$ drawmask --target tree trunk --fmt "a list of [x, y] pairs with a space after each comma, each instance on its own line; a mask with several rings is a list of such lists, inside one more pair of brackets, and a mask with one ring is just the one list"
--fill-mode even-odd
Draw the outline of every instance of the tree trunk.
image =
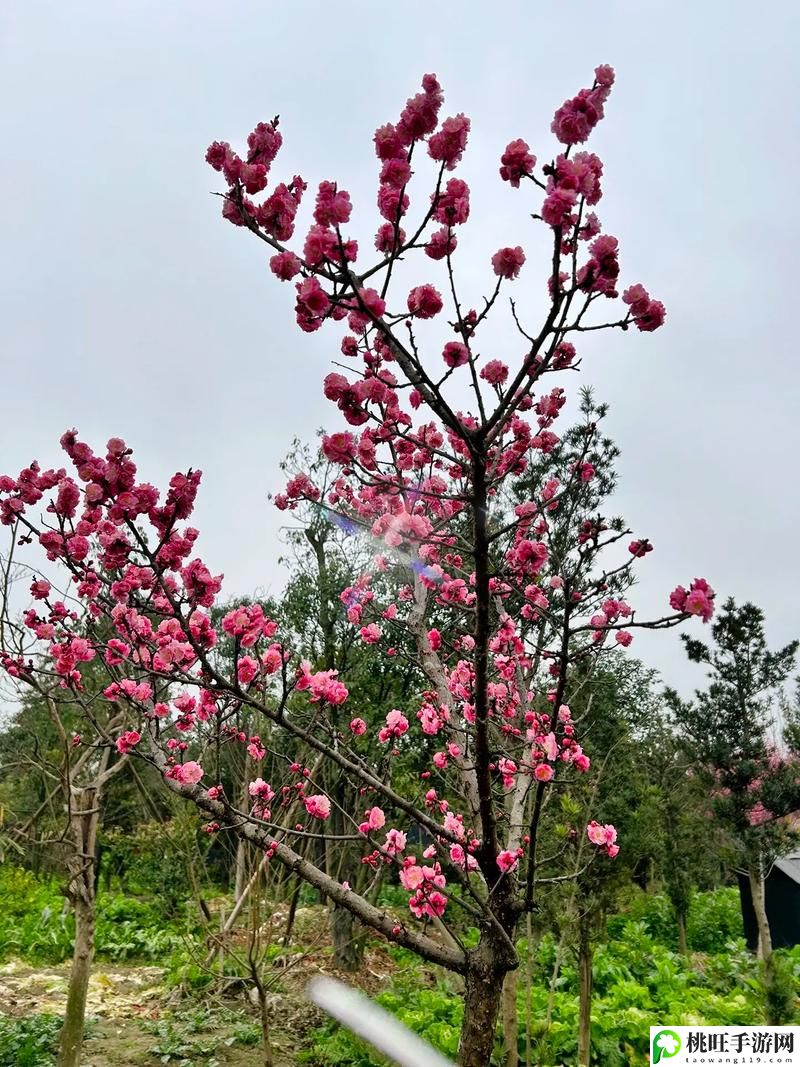
[[[506, 975], [517, 966], [518, 960], [512, 946], [514, 922], [508, 915], [508, 938], [501, 937], [493, 925], [483, 931], [479, 945], [470, 952], [465, 976], [464, 1015], [459, 1044], [457, 1061], [460, 1067], [489, 1067], [491, 1059]], [[502, 922], [506, 902], [498, 897], [496, 901], [496, 917]]]
[[298, 878], [297, 883], [293, 891], [290, 899], [285, 930], [282, 942], [284, 946], [288, 946], [290, 942], [298, 904], [302, 888], [303, 882]]
[[70, 860], [70, 877], [68, 895], [73, 904], [75, 919], [75, 934], [73, 958], [69, 980], [64, 1022], [59, 1042], [58, 1067], [79, 1067], [83, 1036], [88, 985], [94, 956], [96, 913], [95, 882], [96, 846], [100, 804], [99, 789], [89, 787], [75, 792], [71, 799], [73, 806], [71, 821], [74, 853]]
[[504, 1047], [504, 1067], [518, 1067], [519, 1062], [518, 1047], [518, 1020], [517, 1009], [518, 971], [514, 970], [507, 974], [503, 985], [502, 1008], [502, 1024]]
[[495, 1032], [500, 1006], [503, 984], [503, 972], [495, 967], [470, 967], [466, 977], [464, 1018], [459, 1042], [458, 1061], [459, 1067], [489, 1067], [494, 1044]]
[[[361, 967], [363, 955], [363, 946], [355, 931], [357, 927], [352, 913], [347, 909], [337, 905], [331, 900], [329, 904], [329, 928], [332, 942], [334, 963], [337, 968], [349, 972], [357, 972]], [[359, 865], [348, 842], [343, 843], [337, 848], [331, 842], [326, 842], [326, 873], [338, 881], [357, 878]], [[331, 834], [345, 835], [347, 831], [342, 812], [351, 809], [344, 781], [340, 775], [329, 786], [328, 791], [335, 801], [331, 817]]]
[[95, 930], [95, 914], [94, 901], [88, 904], [78, 899], [75, 905], [75, 937], [73, 959], [70, 974], [64, 1023], [61, 1033], [58, 1060], [58, 1067], [78, 1067], [82, 1045], [88, 986], [94, 954]]
[[758, 864], [750, 867], [748, 874], [758, 933], [758, 947], [757, 952], [758, 958], [764, 961], [768, 960], [772, 953], [771, 935], [765, 907], [765, 885], [762, 865], [760, 859]]
[[588, 932], [581, 931], [579, 950], [579, 1022], [578, 1063], [579, 1067], [589, 1067], [591, 1052], [591, 1017], [592, 995], [592, 972], [593, 950]]
[[345, 971], [352, 972], [358, 971], [361, 965], [361, 953], [360, 946], [354, 934], [354, 915], [347, 909], [331, 902], [330, 909], [330, 929], [333, 946], [335, 966]]
[[235, 862], [234, 895], [235, 902], [238, 902], [244, 894], [249, 880], [248, 878], [247, 847], [248, 843], [243, 837], [239, 837], [237, 847]]
[[676, 917], [678, 937], [678, 948], [680, 953], [688, 958], [689, 952], [687, 935], [686, 914], [684, 909], [680, 907], [676, 909]]
[[758, 933], [758, 944], [757, 951], [758, 959], [762, 961], [762, 976], [765, 998], [765, 1013], [768, 1024], [774, 1025], [784, 1022], [781, 1000], [781, 994], [778, 988], [775, 961], [773, 954], [771, 935], [765, 904], [765, 883], [762, 860], [759, 856], [758, 864], [750, 867], [748, 874]]
[[[234, 875], [234, 901], [238, 902], [246, 890], [249, 878], [248, 872], [249, 844], [244, 837], [238, 836], [237, 841]], [[242, 771], [241, 806], [243, 811], [248, 811], [250, 800], [248, 789], [252, 762], [250, 756], [246, 752]]]
[[271, 1044], [270, 1033], [270, 1023], [265, 991], [262, 986], [259, 990], [259, 996], [260, 1016], [262, 1035], [263, 1063], [263, 1067], [273, 1067], [274, 1063]]

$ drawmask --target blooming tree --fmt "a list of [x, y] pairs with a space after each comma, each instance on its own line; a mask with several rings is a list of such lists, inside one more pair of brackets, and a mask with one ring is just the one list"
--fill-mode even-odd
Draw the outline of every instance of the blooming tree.
[[[469, 1067], [489, 1063], [503, 977], [516, 966], [515, 931], [549, 877], [536, 843], [552, 784], [590, 771], [569, 706], [575, 670], [608, 647], [629, 646], [637, 627], [665, 628], [695, 615], [711, 618], [714, 593], [702, 578], [674, 590], [662, 618], [642, 621], [626, 598], [634, 566], [653, 546], [599, 512], [597, 486], [605, 445], [590, 401], [580, 428], [561, 439], [556, 429], [567, 396], [551, 377], [578, 369], [580, 334], [611, 329], [653, 331], [664, 323], [664, 306], [637, 283], [620, 291], [619, 241], [603, 232], [596, 212], [604, 170], [598, 156], [581, 148], [603, 115], [615, 77], [611, 67], [599, 66], [592, 84], [559, 107], [551, 123], [559, 151], [541, 166], [524, 140], [512, 141], [501, 154], [499, 176], [509, 195], [530, 195], [522, 210], [548, 233], [551, 250], [545, 275], [533, 275], [529, 292], [547, 302], [543, 321], [533, 328], [523, 307], [507, 296], [530, 271], [521, 244], [504, 245], [488, 258], [485, 295], [466, 299], [456, 269], [470, 208], [470, 188], [455, 172], [466, 148], [471, 123], [463, 114], [441, 119], [443, 91], [429, 74], [397, 119], [376, 130], [379, 223], [369, 264], [347, 231], [353, 209], [348, 193], [333, 180], [320, 182], [303, 242], [293, 241], [306, 183], [299, 175], [266, 188], [283, 139], [276, 120], [255, 126], [241, 155], [221, 141], [210, 145], [206, 159], [225, 179], [223, 217], [268, 246], [273, 275], [294, 287], [297, 324], [303, 332], [339, 331], [338, 345], [351, 370], [328, 373], [323, 388], [347, 425], [323, 437], [323, 453], [340, 471], [324, 495], [307, 471], [295, 474], [275, 501], [281, 509], [315, 505], [374, 546], [371, 567], [341, 593], [349, 621], [376, 657], [395, 655], [403, 637], [425, 682], [414, 702], [384, 709], [376, 732], [358, 706], [349, 710], [346, 679], [301, 660], [258, 604], [226, 612], [220, 629], [235, 642], [235, 669], [223, 671], [210, 653], [219, 637], [210, 614], [223, 582], [194, 552], [198, 531], [189, 525], [201, 472], [176, 473], [164, 497], [139, 477], [129, 447], [116, 437], [99, 454], [70, 430], [61, 441], [74, 470], [30, 468], [0, 480], [0, 518], [21, 542], [38, 544], [56, 577], [38, 578], [22, 628], [6, 628], [2, 665], [21, 685], [43, 677], [80, 692], [82, 663], [99, 659], [109, 675], [104, 697], [126, 711], [127, 727], [106, 743], [157, 765], [168, 785], [208, 813], [208, 830], [229, 825], [377, 932], [465, 977], [465, 1017], [459, 1057]], [[360, 841], [364, 865], [395, 868], [409, 896], [404, 916], [380, 908], [304, 856], [301, 842], [326, 836], [335, 800], [323, 786], [322, 764], [334, 767], [360, 802], [340, 815], [337, 838]], [[281, 776], [252, 778], [249, 808], [226, 796], [214, 773], [221, 747], [245, 743], [256, 763], [268, 751], [280, 759]], [[592, 820], [581, 831], [600, 863], [618, 851], [615, 828]], [[516, 358], [499, 359], [489, 325], [507, 320], [520, 340]], [[391, 767], [411, 745], [426, 756], [416, 780], [396, 780]], [[254, 740], [230, 725], [245, 705], [265, 723]], [[476, 947], [466, 948], [451, 921], [455, 914], [479, 930]], [[383, 753], [380, 772], [370, 754], [377, 744]], [[400, 283], [416, 260], [415, 284]], [[411, 186], [422, 185], [413, 216]]]

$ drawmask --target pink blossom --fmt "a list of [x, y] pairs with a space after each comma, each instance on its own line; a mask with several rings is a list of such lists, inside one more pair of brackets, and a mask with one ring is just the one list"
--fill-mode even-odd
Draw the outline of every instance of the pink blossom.
[[404, 851], [407, 844], [407, 835], [402, 831], [392, 828], [387, 831], [384, 847], [391, 855], [395, 855]]
[[771, 820], [775, 817], [774, 813], [765, 808], [760, 800], [755, 805], [748, 810], [746, 814], [749, 825], [753, 826], [757, 826]]
[[382, 160], [404, 156], [405, 151], [404, 140], [396, 127], [391, 124], [387, 124], [376, 130], [374, 137], [376, 155]]
[[554, 776], [554, 769], [550, 764], [544, 763], [539, 763], [534, 769], [533, 775], [536, 780], [540, 782], [548, 782], [552, 780]]
[[613, 86], [615, 78], [614, 68], [607, 64], [603, 64], [595, 68], [595, 79], [598, 85], [609, 89]]
[[442, 310], [443, 302], [440, 294], [430, 283], [413, 288], [409, 294], [407, 304], [409, 312], [415, 317], [422, 319], [432, 318]]
[[700, 616], [707, 623], [713, 615], [715, 593], [705, 579], [695, 579], [692, 583], [688, 592], [682, 586], [678, 586], [670, 595], [670, 606], [677, 611]]
[[413, 141], [423, 139], [435, 129], [443, 97], [441, 88], [435, 75], [427, 73], [423, 79], [423, 91], [408, 100], [397, 125], [397, 130], [403, 144], [409, 144]]
[[329, 308], [331, 302], [316, 277], [310, 277], [301, 282], [296, 283], [297, 299], [295, 307], [298, 325], [306, 332], [312, 332], [318, 328], [321, 323], [321, 318]]
[[325, 821], [329, 817], [331, 810], [331, 801], [326, 795], [316, 794], [304, 798], [304, 804], [307, 812], [311, 816]]
[[518, 139], [507, 144], [501, 159], [500, 175], [503, 181], [508, 181], [514, 187], [519, 187], [521, 178], [525, 176], [530, 176], [536, 163], [536, 157], [530, 153], [528, 144], [523, 139]]
[[412, 892], [418, 889], [422, 884], [424, 880], [423, 870], [421, 866], [415, 864], [402, 868], [400, 874], [400, 880], [405, 889]]
[[253, 760], [258, 761], [262, 760], [266, 755], [266, 749], [258, 735], [254, 735], [250, 740], [247, 747], [248, 754]]
[[314, 213], [315, 220], [319, 225], [336, 227], [349, 221], [352, 208], [349, 195], [346, 191], [339, 189], [334, 182], [324, 181], [319, 184]]
[[607, 93], [609, 88], [599, 91], [582, 89], [574, 98], [566, 101], [556, 112], [550, 129], [562, 143], [569, 145], [585, 141], [594, 127], [603, 115], [603, 92]]
[[687, 592], [684, 587], [678, 586], [671, 592], [669, 599], [670, 606], [677, 611], [683, 611], [685, 606], [687, 596]]
[[704, 622], [708, 622], [713, 614], [713, 593], [710, 597], [705, 590], [697, 589], [692, 589], [687, 596], [685, 601], [684, 610], [690, 614], [701, 616]]
[[470, 128], [470, 120], [461, 113], [453, 117], [445, 119], [441, 125], [439, 131], [431, 136], [428, 143], [428, 151], [431, 158], [437, 161], [443, 162], [448, 170], [452, 170], [461, 159], [465, 149]]
[[457, 246], [457, 236], [447, 227], [443, 227], [432, 234], [425, 248], [426, 254], [429, 258], [436, 260], [441, 260], [452, 254], [455, 250]]
[[294, 276], [300, 272], [302, 265], [298, 257], [292, 252], [287, 251], [278, 253], [270, 258], [269, 264], [272, 271], [278, 278], [284, 281], [291, 280]]
[[249, 783], [248, 788], [249, 795], [260, 800], [265, 803], [269, 803], [274, 797], [275, 793], [270, 784], [259, 777]]
[[469, 351], [466, 345], [460, 342], [451, 341], [446, 343], [442, 353], [442, 357], [447, 366], [454, 368], [464, 365], [469, 361]]
[[399, 189], [405, 186], [410, 179], [412, 174], [411, 168], [406, 158], [402, 157], [396, 157], [385, 160], [380, 175], [380, 182]]
[[383, 811], [380, 807], [374, 806], [365, 812], [365, 821], [361, 824], [367, 828], [361, 832], [367, 832], [381, 829], [385, 824], [385, 815]]
[[257, 675], [259, 667], [257, 661], [248, 655], [239, 659], [237, 665], [237, 677], [240, 685], [249, 685]]
[[384, 743], [393, 738], [398, 738], [407, 732], [409, 724], [407, 718], [398, 709], [394, 709], [387, 714], [385, 721], [387, 725], [379, 731], [379, 740]]
[[542, 205], [541, 212], [542, 219], [549, 225], [553, 227], [561, 226], [568, 221], [577, 201], [576, 192], [572, 189], [556, 187], [549, 191]]
[[262, 655], [261, 660], [264, 672], [269, 675], [277, 672], [280, 668], [283, 662], [283, 657], [280, 646], [273, 644]]
[[620, 849], [615, 845], [617, 834], [615, 827], [610, 824], [602, 825], [593, 819], [587, 826], [587, 836], [592, 843], [604, 849], [609, 856], [614, 857]]
[[413, 914], [419, 918], [426, 916], [440, 916], [444, 913], [447, 903], [447, 897], [437, 890], [426, 890], [420, 889], [415, 896], [409, 900], [409, 907]]
[[507, 247], [499, 249], [492, 257], [492, 266], [495, 274], [499, 277], [511, 280], [516, 278], [525, 262], [525, 255], [523, 250], [519, 245], [513, 248]]
[[196, 761], [189, 761], [183, 764], [178, 764], [171, 768], [166, 772], [166, 776], [182, 784], [189, 785], [195, 785], [202, 779], [204, 772], [202, 767]]
[[622, 298], [624, 303], [628, 304], [635, 324], [640, 331], [651, 332], [660, 327], [665, 320], [666, 312], [663, 304], [659, 301], [651, 300], [647, 291], [641, 284], [637, 284], [625, 290]]
[[381, 629], [375, 622], [360, 628], [359, 635], [364, 644], [371, 645], [377, 644], [381, 636]]
[[502, 850], [497, 856], [496, 861], [498, 866], [503, 873], [507, 873], [515, 869], [518, 863], [519, 857], [517, 853], [509, 850]]
[[458, 178], [450, 178], [447, 183], [443, 192], [431, 195], [434, 205], [433, 219], [445, 225], [450, 226], [466, 223], [469, 216], [470, 207], [469, 196], [469, 188], [466, 182]]
[[656, 300], [654, 300], [649, 303], [647, 310], [644, 314], [634, 317], [635, 324], [640, 331], [645, 332], [651, 332], [659, 328], [665, 320], [666, 314], [666, 310], [664, 304]]
[[128, 754], [141, 741], [141, 736], [139, 732], [135, 730], [131, 730], [124, 733], [117, 738], [116, 743], [116, 747], [119, 753], [123, 755]]
[[396, 226], [394, 221], [388, 221], [379, 226], [375, 239], [375, 247], [378, 251], [388, 254], [401, 247], [405, 242], [406, 238], [406, 234], [402, 227]]
[[554, 732], [550, 731], [542, 740], [541, 744], [546, 756], [550, 761], [554, 761], [557, 757], [558, 751], [558, 743]]
[[322, 439], [322, 451], [326, 458], [332, 462], [344, 465], [351, 463], [355, 458], [357, 450], [356, 440], [352, 433], [345, 431], [335, 433], [331, 435], [324, 435]]
[[352, 733], [357, 736], [363, 735], [366, 731], [367, 725], [364, 719], [360, 718], [355, 718], [350, 721], [349, 727]]
[[507, 379], [509, 371], [508, 366], [499, 360], [494, 359], [487, 362], [480, 372], [480, 377], [491, 384], [499, 386], [503, 384]]
[[393, 225], [409, 209], [409, 196], [395, 185], [385, 183], [380, 185], [377, 200], [378, 209], [382, 217]]
[[620, 646], [627, 647], [632, 643], [633, 635], [629, 632], [625, 630], [618, 630], [615, 634], [615, 640]]
[[338, 671], [332, 670], [312, 673], [308, 662], [304, 661], [299, 668], [296, 688], [301, 691], [310, 690], [312, 702], [325, 701], [334, 705], [344, 704], [348, 696], [348, 689], [337, 679]]

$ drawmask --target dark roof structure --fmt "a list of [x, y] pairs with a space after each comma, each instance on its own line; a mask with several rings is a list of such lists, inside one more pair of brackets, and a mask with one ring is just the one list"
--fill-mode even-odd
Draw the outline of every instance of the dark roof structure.
[[800, 851], [795, 851], [775, 861], [774, 866], [800, 886]]
[[[765, 904], [773, 948], [790, 947], [800, 943], [800, 850], [779, 857], [773, 864], [765, 880]], [[746, 876], [739, 874], [739, 883], [741, 906], [745, 936], [749, 948], [755, 952], [758, 942], [758, 933], [749, 882]]]

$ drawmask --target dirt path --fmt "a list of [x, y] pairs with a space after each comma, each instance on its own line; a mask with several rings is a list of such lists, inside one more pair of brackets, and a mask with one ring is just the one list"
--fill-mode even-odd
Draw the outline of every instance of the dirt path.
[[[90, 981], [87, 1009], [89, 1028], [82, 1059], [82, 1067], [152, 1067], [164, 1063], [182, 1067], [211, 1067], [260, 1067], [262, 1060], [254, 1018], [241, 1001], [217, 1002], [210, 1006], [183, 1000], [162, 986], [163, 970], [155, 967], [97, 965]], [[0, 1013], [16, 1018], [38, 1014], [62, 1015], [66, 1000], [68, 964], [33, 967], [17, 960], [0, 965]], [[292, 1067], [294, 1060], [286, 1057], [289, 1034], [275, 1034], [276, 1067]]]

